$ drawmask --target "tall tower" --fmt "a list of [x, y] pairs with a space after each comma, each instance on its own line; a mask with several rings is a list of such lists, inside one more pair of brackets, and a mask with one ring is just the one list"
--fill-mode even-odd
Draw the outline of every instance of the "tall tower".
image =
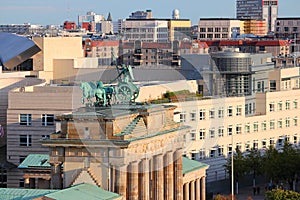
[[172, 12], [172, 19], [179, 19], [180, 17], [179, 10], [178, 9], [174, 9]]
[[246, 19], [265, 20], [266, 22], [268, 31], [274, 31], [275, 23], [276, 18], [277, 20], [278, 12], [278, 0], [251, 0], [253, 1], [245, 0], [237, 0], [236, 3], [236, 11], [237, 19]]

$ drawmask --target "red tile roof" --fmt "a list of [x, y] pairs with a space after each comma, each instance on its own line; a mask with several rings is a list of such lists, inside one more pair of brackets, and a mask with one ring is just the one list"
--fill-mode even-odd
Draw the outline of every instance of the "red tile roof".
[[100, 40], [94, 40], [96, 41], [92, 41], [92, 45], [93, 47], [102, 46], [119, 46], [119, 41], [117, 40], [109, 41], [111, 40], [102, 40], [104, 41]]
[[290, 45], [288, 41], [289, 40], [208, 40], [203, 42], [206, 42], [208, 46], [246, 46], [288, 46]]
[[169, 43], [165, 43], [149, 42], [143, 42], [142, 44], [142, 48], [149, 49], [170, 49], [172, 48], [172, 44], [168, 42]]

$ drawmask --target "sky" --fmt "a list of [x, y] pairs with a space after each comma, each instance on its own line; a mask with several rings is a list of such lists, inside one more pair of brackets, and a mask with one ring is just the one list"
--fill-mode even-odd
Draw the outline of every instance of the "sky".
[[[133, 12], [139, 10], [144, 10], [148, 9], [152, 10], [153, 17], [158, 18], [171, 18], [173, 8], [180, 10], [180, 18], [191, 19], [193, 24], [197, 24], [200, 17], [226, 17], [235, 18], [235, 0], [105, 0], [92, 0], [88, 1], [84, 0], [1, 0], [0, 13], [0, 24], [21, 24], [26, 23], [46, 25], [49, 24], [63, 24], [64, 21], [68, 20], [77, 22], [77, 15], [85, 15], [87, 11], [93, 11], [98, 14], [101, 14], [107, 17], [108, 13], [111, 12], [113, 21], [122, 18], [127, 18]], [[279, 0], [279, 17], [300, 17], [300, 7], [299, 0]]]

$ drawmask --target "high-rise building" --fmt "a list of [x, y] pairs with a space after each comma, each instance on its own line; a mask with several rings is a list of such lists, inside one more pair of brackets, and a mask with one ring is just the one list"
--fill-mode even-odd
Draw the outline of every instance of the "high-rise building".
[[278, 0], [250, 0], [252, 1], [246, 0], [237, 0], [236, 3], [236, 10], [237, 18], [240, 19], [254, 19], [259, 20], [264, 19], [267, 23], [268, 30], [269, 32], [274, 31], [275, 20], [276, 20], [278, 13]]

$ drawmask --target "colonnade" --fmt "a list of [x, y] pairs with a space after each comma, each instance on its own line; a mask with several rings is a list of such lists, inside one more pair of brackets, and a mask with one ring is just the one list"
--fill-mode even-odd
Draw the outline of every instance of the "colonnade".
[[163, 154], [159, 154], [154, 156], [150, 158], [145, 158], [139, 161], [135, 161], [131, 162], [127, 165], [119, 166], [115, 167], [114, 174], [115, 185], [114, 186], [114, 192], [118, 193], [125, 197], [129, 200], [136, 200], [140, 199], [147, 200], [153, 199], [158, 200], [170, 199], [181, 200], [183, 199], [183, 189], [182, 160], [182, 151], [183, 150], [179, 149], [174, 152], [170, 151]]
[[202, 177], [195, 180], [188, 182], [183, 185], [184, 191], [183, 190], [184, 196], [183, 200], [205, 200], [206, 195], [205, 186], [205, 177]]

